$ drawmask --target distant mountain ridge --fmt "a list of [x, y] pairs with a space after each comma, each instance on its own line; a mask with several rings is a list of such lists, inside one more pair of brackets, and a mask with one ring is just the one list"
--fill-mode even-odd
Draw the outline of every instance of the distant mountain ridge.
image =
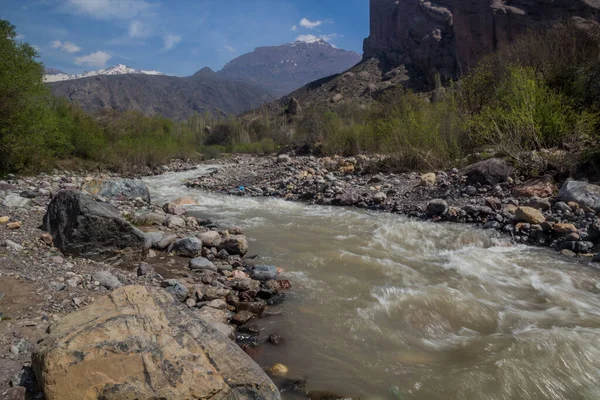
[[238, 114], [257, 107], [266, 102], [274, 99], [271, 93], [261, 87], [243, 82], [238, 82], [223, 78], [214, 73], [210, 77], [203, 73], [185, 78], [161, 75], [126, 74], [114, 75], [99, 75], [86, 78], [48, 83], [54, 94], [80, 104], [87, 111], [92, 112], [102, 109], [113, 109], [119, 111], [136, 110], [148, 115], [159, 115], [171, 119], [185, 119], [195, 112], [202, 113], [207, 111], [215, 115], [227, 115]]
[[277, 46], [260, 47], [229, 62], [218, 74], [228, 78], [261, 85], [267, 88], [278, 97], [284, 96], [308, 83], [346, 70], [360, 62], [362, 56], [355, 52], [339, 49], [321, 39], [315, 38]]
[[189, 77], [169, 76], [157, 71], [134, 69], [121, 64], [101, 70], [69, 75], [54, 69], [47, 69], [44, 81], [51, 87], [54, 94], [78, 103], [86, 110], [92, 112], [106, 108], [120, 111], [137, 110], [147, 115], [161, 115], [167, 118], [184, 119], [196, 112], [208, 112], [221, 115], [241, 114], [287, 94], [309, 82], [344, 71], [360, 61], [361, 56], [354, 52], [338, 49], [321, 39], [316, 38], [277, 46], [260, 47], [231, 61], [221, 71], [216, 72], [206, 66]]
[[48, 83], [86, 78], [95, 76], [108, 75], [142, 74], [143, 75], [166, 75], [158, 71], [144, 70], [131, 68], [123, 64], [119, 64], [103, 69], [92, 71], [87, 71], [80, 74], [67, 74], [59, 70], [51, 68], [46, 69], [46, 74], [43, 81]]

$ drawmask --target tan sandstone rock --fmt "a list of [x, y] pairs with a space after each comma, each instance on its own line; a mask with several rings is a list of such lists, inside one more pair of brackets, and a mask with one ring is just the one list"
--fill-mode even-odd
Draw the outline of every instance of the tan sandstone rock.
[[49, 333], [38, 345], [32, 357], [33, 365], [40, 388], [44, 391], [47, 400], [136, 399], [256, 399], [279, 400], [280, 396], [275, 386], [265, 374], [236, 344], [219, 333], [204, 320], [198, 318], [161, 289], [136, 286], [127, 286], [114, 291], [109, 295], [99, 299], [90, 306], [70, 314], [50, 326]]
[[523, 222], [533, 224], [540, 224], [545, 222], [545, 218], [542, 213], [538, 210], [534, 208], [530, 207], [518, 207], [515, 213], [517, 220]]

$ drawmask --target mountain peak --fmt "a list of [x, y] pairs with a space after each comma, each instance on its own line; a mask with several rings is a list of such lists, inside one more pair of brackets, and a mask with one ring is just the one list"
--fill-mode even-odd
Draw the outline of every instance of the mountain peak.
[[208, 67], [204, 67], [192, 75], [195, 77], [210, 77], [216, 75], [216, 72], [212, 70], [212, 69]]
[[86, 71], [80, 74], [67, 74], [55, 69], [50, 68], [46, 70], [46, 74], [44, 77], [44, 82], [54, 82], [78, 79], [83, 78], [102, 75], [115, 75], [132, 74], [155, 75], [165, 75], [159, 71], [135, 69], [122, 64], [118, 64], [116, 65], [94, 71]]
[[325, 40], [314, 35], [301, 35], [296, 42], [277, 46], [259, 47], [252, 52], [238, 57], [228, 63], [218, 74], [225, 77], [246, 82], [257, 83], [268, 88], [277, 96], [283, 96], [310, 82], [345, 71], [360, 61], [362, 56], [354, 52], [338, 49], [329, 44]]
[[333, 47], [332, 45], [327, 42], [323, 39], [315, 36], [313, 35], [300, 35], [295, 42], [287, 44], [290, 46], [294, 47], [303, 44], [310, 44], [323, 45]]

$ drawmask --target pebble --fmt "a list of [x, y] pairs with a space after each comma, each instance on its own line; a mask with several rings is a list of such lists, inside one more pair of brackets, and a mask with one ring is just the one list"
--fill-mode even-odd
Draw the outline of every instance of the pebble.
[[16, 221], [14, 222], [10, 222], [6, 224], [7, 228], [11, 230], [13, 230], [20, 229], [22, 224], [20, 221]]

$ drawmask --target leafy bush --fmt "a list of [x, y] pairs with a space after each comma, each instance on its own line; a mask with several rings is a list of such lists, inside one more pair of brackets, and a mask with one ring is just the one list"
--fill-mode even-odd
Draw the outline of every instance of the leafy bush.
[[474, 114], [469, 118], [467, 126], [472, 138], [479, 143], [496, 145], [522, 167], [527, 168], [532, 167], [527, 152], [562, 145], [566, 142], [579, 141], [593, 134], [598, 121], [597, 115], [588, 112], [576, 110], [572, 102], [568, 97], [549, 88], [531, 67], [509, 67], [507, 76], [492, 94], [492, 97], [479, 113]]

